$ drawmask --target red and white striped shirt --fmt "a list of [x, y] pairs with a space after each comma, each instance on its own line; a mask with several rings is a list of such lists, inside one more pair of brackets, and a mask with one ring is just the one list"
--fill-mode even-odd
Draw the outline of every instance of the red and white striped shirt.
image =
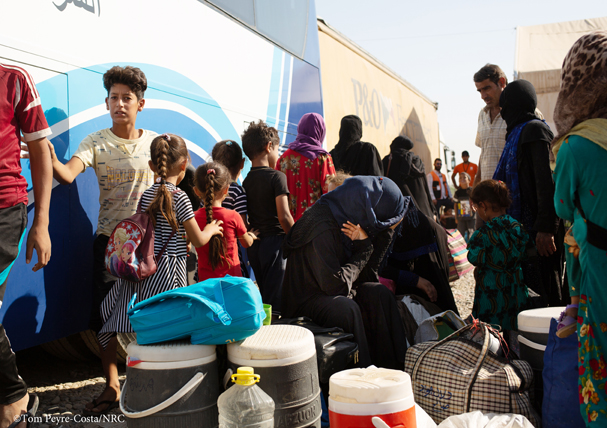
[[11, 65], [0, 64], [0, 209], [14, 206], [21, 202], [27, 204], [27, 180], [21, 175], [20, 154], [20, 135], [22, 132], [27, 142], [49, 136], [51, 132], [44, 115], [41, 105], [40, 98], [32, 78], [24, 69]]

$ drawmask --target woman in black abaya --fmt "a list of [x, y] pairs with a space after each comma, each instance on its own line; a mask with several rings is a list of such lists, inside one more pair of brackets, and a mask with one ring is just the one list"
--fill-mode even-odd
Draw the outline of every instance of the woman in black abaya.
[[336, 170], [341, 170], [353, 176], [358, 175], [381, 176], [384, 174], [380, 155], [376, 147], [370, 142], [361, 142], [363, 125], [361, 119], [355, 115], [349, 115], [342, 118], [339, 134], [339, 141], [330, 153]]
[[396, 229], [405, 215], [410, 198], [404, 198], [395, 183], [386, 178], [357, 176], [347, 179], [341, 186], [325, 195], [296, 222], [284, 241], [283, 248], [287, 263], [283, 285], [282, 306], [284, 316], [289, 317], [307, 316], [320, 325], [326, 327], [338, 327], [354, 335], [359, 347], [360, 362], [363, 367], [373, 364], [377, 366], [402, 370], [406, 348], [405, 334], [394, 295], [383, 285], [379, 283], [377, 273], [381, 263], [389, 248]]
[[411, 196], [415, 201], [417, 206], [422, 213], [431, 218], [437, 214], [434, 203], [432, 201], [426, 177], [425, 169], [421, 158], [412, 152], [413, 143], [407, 136], [398, 136], [392, 142], [390, 146], [390, 154], [383, 159], [383, 167], [385, 175], [396, 183], [399, 187], [404, 196]]

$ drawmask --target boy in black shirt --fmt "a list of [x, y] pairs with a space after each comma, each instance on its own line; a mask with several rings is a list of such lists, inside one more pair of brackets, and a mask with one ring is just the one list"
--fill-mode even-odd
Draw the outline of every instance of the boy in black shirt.
[[475, 216], [470, 204], [470, 198], [469, 196], [471, 192], [470, 183], [471, 178], [469, 174], [465, 172], [461, 172], [459, 175], [459, 180], [460, 186], [453, 196], [456, 202], [456, 208], [457, 228], [468, 243], [468, 241], [475, 229]]
[[273, 314], [280, 314], [281, 290], [286, 265], [286, 261], [282, 255], [282, 244], [285, 234], [289, 232], [294, 222], [289, 210], [288, 203], [289, 192], [285, 173], [274, 169], [279, 156], [278, 148], [280, 140], [276, 128], [268, 127], [261, 119], [258, 123], [252, 122], [242, 136], [242, 143], [244, 151], [252, 163], [252, 167], [243, 183], [244, 188], [247, 194], [249, 223], [251, 228], [259, 231], [259, 238], [247, 251], [250, 263], [255, 275], [264, 303], [271, 304]]

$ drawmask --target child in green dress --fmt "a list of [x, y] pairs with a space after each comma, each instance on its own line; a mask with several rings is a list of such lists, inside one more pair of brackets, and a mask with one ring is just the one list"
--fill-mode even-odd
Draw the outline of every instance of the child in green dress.
[[511, 202], [508, 189], [503, 182], [494, 180], [484, 180], [473, 188], [470, 198], [472, 207], [485, 223], [481, 228], [474, 232], [468, 244], [468, 260], [476, 266], [475, 273], [476, 284], [474, 302], [472, 312], [473, 316], [487, 323], [500, 325], [504, 332], [517, 329], [517, 314], [527, 308], [528, 290], [523, 281], [521, 262], [526, 253], [526, 245], [528, 241], [528, 235], [521, 224], [505, 213]]

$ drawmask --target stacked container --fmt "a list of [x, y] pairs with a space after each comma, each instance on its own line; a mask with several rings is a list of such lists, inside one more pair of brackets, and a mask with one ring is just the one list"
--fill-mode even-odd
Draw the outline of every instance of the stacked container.
[[275, 404], [274, 427], [286, 428], [321, 427], [321, 402], [314, 336], [308, 329], [291, 325], [269, 325], [261, 328], [258, 332], [241, 342], [232, 343], [227, 346], [228, 354], [228, 363], [234, 373], [238, 367], [252, 367], [261, 378], [258, 385], [272, 398]]
[[127, 359], [126, 380], [121, 393], [120, 407], [127, 419], [127, 427], [132, 428], [177, 428], [186, 427], [213, 428], [218, 426], [217, 400], [219, 393], [216, 354], [215, 346], [201, 345], [193, 345], [187, 340], [150, 345], [139, 345], [135, 342], [130, 343], [127, 349]]

